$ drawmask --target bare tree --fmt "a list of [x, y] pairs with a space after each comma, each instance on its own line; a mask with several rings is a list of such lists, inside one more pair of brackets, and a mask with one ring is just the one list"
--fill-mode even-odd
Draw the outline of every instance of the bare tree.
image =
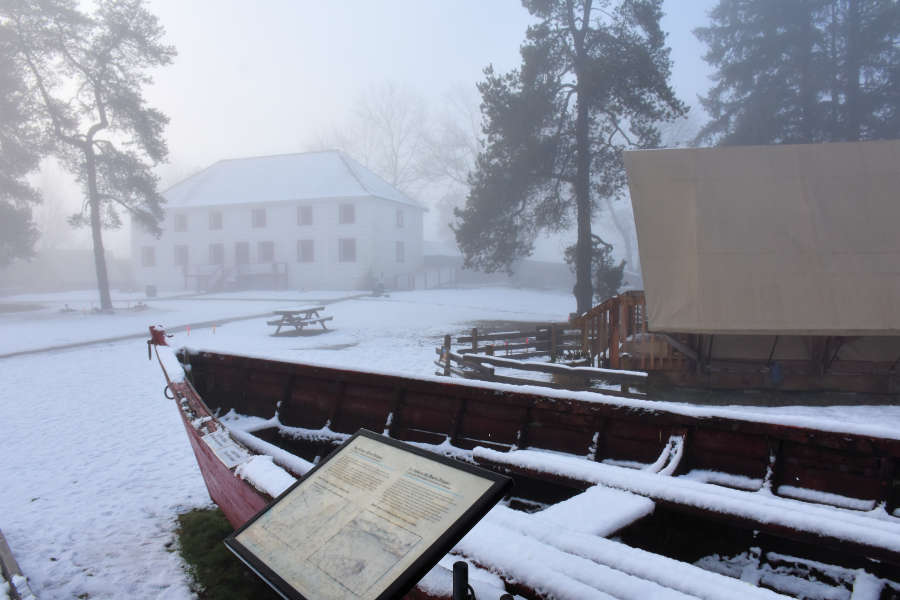
[[442, 103], [425, 138], [426, 144], [421, 167], [423, 174], [430, 180], [447, 182], [467, 191], [469, 184], [468, 177], [475, 164], [480, 149], [481, 127], [481, 117], [477, 89], [456, 86], [444, 94]]
[[356, 98], [347, 121], [318, 136], [312, 146], [316, 149], [340, 149], [355, 158], [395, 187], [408, 195], [414, 195], [422, 185], [424, 179], [421, 167], [421, 157], [425, 147], [425, 130], [427, 113], [423, 99], [413, 91], [394, 82], [385, 82], [370, 86]]
[[422, 156], [421, 169], [424, 177], [433, 188], [443, 190], [433, 205], [438, 223], [437, 234], [441, 240], [453, 241], [455, 237], [451, 228], [455, 210], [464, 206], [469, 190], [469, 175], [473, 168], [481, 147], [481, 117], [477, 90], [457, 85], [446, 92], [429, 128], [425, 140], [425, 151]]

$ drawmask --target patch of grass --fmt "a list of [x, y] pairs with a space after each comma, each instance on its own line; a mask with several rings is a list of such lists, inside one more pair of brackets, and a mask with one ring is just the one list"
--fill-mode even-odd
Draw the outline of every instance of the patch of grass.
[[191, 510], [178, 516], [179, 526], [177, 533], [180, 553], [187, 565], [193, 580], [192, 588], [200, 600], [216, 600], [277, 599], [281, 597], [276, 593], [232, 554], [222, 542], [233, 530], [223, 513], [217, 508]]

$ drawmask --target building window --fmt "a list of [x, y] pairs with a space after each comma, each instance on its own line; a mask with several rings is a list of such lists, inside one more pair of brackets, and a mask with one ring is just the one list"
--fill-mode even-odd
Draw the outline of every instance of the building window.
[[141, 265], [144, 267], [154, 267], [156, 263], [155, 258], [155, 247], [145, 246], [141, 248]]
[[187, 231], [187, 215], [183, 213], [177, 213], [174, 215], [173, 230], [176, 232], [183, 232]]
[[248, 242], [237, 242], [235, 245], [235, 264], [240, 265], [245, 265], [249, 264], [250, 260], [249, 253], [249, 246]]
[[310, 263], [314, 261], [314, 241], [309, 239], [305, 240], [298, 240], [297, 245], [297, 258], [298, 262]]
[[405, 251], [404, 242], [398, 240], [395, 244], [395, 254], [397, 263], [401, 263], [405, 262]]
[[209, 244], [209, 264], [214, 265], [224, 265], [224, 245], [220, 243]]
[[355, 206], [352, 204], [341, 204], [339, 207], [339, 224], [351, 224], [355, 223]]
[[175, 245], [174, 248], [174, 262], [175, 266], [185, 267], [188, 266], [188, 245]]
[[223, 226], [223, 220], [221, 211], [211, 211], [209, 214], [209, 230], [221, 230]]
[[356, 240], [352, 238], [343, 238], [339, 240], [339, 262], [356, 262]]
[[396, 214], [396, 226], [401, 229], [404, 225], [404, 214], [402, 209], [397, 209]]
[[252, 228], [262, 228], [266, 227], [266, 212], [265, 208], [252, 209]]
[[259, 241], [257, 249], [259, 263], [269, 263], [274, 262], [274, 242], [270, 241]]
[[313, 224], [312, 206], [298, 206], [298, 215], [297, 219], [298, 225], [303, 226], [308, 226]]

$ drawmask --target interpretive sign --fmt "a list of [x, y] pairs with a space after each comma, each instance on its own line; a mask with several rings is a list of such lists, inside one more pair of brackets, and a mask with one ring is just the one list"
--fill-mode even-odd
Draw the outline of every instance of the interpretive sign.
[[226, 539], [226, 545], [285, 598], [304, 600], [373, 600], [399, 597], [413, 586], [510, 489], [511, 479], [362, 429], [252, 519]]

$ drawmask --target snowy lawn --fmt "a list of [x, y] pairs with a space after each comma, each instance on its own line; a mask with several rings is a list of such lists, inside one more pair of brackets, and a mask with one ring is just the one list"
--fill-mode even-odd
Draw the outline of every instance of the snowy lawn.
[[[191, 598], [179, 556], [167, 546], [174, 538], [175, 515], [180, 511], [210, 502], [174, 405], [162, 396], [163, 381], [158, 364], [149, 362], [142, 338], [64, 350], [0, 359], [0, 483], [0, 527], [41, 600], [81, 598]], [[564, 319], [574, 304], [570, 295], [499, 289], [404, 292], [380, 299], [368, 298], [338, 302], [325, 308], [335, 330], [318, 335], [274, 338], [266, 316], [230, 324], [178, 334], [172, 343], [368, 369], [380, 369], [415, 374], [433, 373], [434, 347], [441, 336], [471, 327], [474, 320], [550, 321]], [[150, 311], [104, 315], [58, 312], [67, 303], [74, 308], [75, 294], [0, 299], [0, 303], [42, 302], [42, 310], [0, 314], [0, 353], [145, 332], [149, 324], [179, 325], [265, 312], [281, 306], [330, 298], [324, 294], [254, 292], [240, 298], [149, 300]], [[114, 297], [118, 307], [128, 301]]]
[[[168, 545], [174, 539], [175, 513], [210, 502], [174, 405], [162, 396], [163, 380], [156, 362], [148, 362], [143, 338], [0, 359], [0, 515], [0, 526], [38, 596], [44, 600], [79, 598], [191, 598], [179, 556]], [[75, 309], [80, 297], [88, 309], [91, 293], [9, 297], [0, 299], [0, 304], [39, 302], [45, 308], [24, 312], [0, 312], [0, 354], [124, 335], [146, 335], [148, 325], [159, 323], [170, 327], [264, 313], [283, 306], [326, 303], [325, 314], [333, 316], [328, 333], [275, 338], [265, 316], [179, 333], [171, 343], [193, 347], [416, 376], [434, 375], [434, 350], [445, 333], [460, 334], [478, 321], [563, 321], [575, 305], [571, 295], [507, 289], [405, 291], [386, 298], [357, 298], [330, 303], [344, 294], [331, 292], [249, 292], [208, 297], [146, 300], [150, 310], [103, 315], [58, 312], [66, 304]], [[750, 408], [709, 408], [717, 413], [732, 411], [762, 418], [827, 422], [833, 427], [900, 432], [900, 406]], [[123, 307], [139, 298], [119, 296], [113, 300]], [[708, 409], [684, 406], [681, 410], [694, 414]]]
[[[248, 292], [191, 297], [173, 295], [148, 299], [142, 294], [113, 292], [114, 314], [99, 314], [91, 312], [97, 305], [96, 292], [90, 291], [46, 294], [35, 294], [0, 297], [0, 355], [102, 339], [145, 334], [149, 324], [160, 323], [173, 327], [266, 313], [284, 304], [319, 304], [354, 295], [354, 292]], [[138, 302], [145, 304], [146, 308], [138, 308]]]

